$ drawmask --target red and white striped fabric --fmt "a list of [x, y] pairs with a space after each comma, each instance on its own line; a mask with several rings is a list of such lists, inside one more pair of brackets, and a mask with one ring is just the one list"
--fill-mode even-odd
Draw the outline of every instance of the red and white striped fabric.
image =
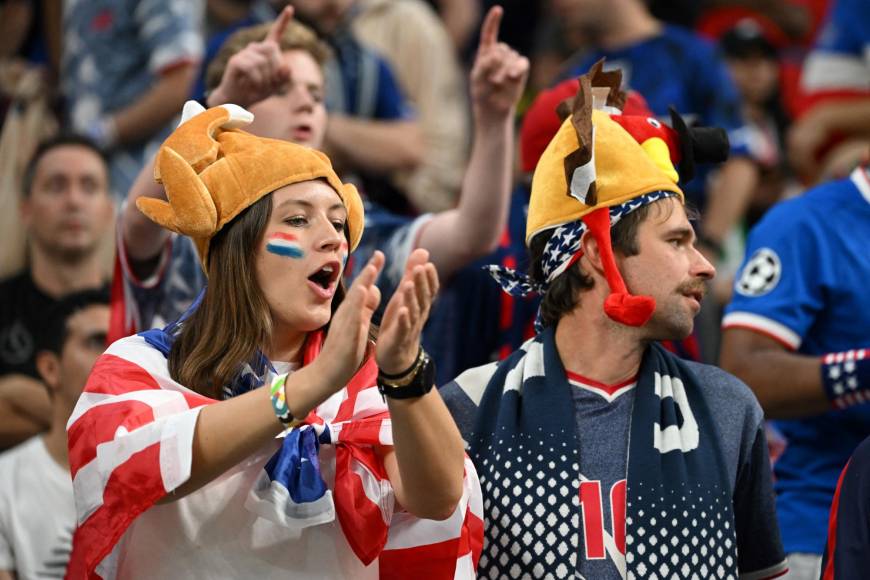
[[[170, 379], [165, 357], [138, 335], [115, 342], [97, 362], [67, 426], [78, 522], [67, 578], [110, 578], [116, 575], [125, 550], [136, 540], [124, 537], [136, 519], [168, 493], [184, 483], [190, 476], [194, 430], [199, 409], [217, 402], [187, 389]], [[477, 474], [466, 456], [464, 494], [453, 516], [443, 521], [423, 520], [392, 508], [392, 488], [374, 446], [393, 444], [388, 409], [374, 386], [377, 369], [371, 357], [348, 386], [315, 410], [306, 420], [316, 431], [329, 430], [334, 449], [334, 485], [332, 489], [336, 517], [349, 547], [364, 566], [377, 560], [377, 578], [474, 578], [483, 540], [482, 502]], [[306, 347], [305, 364], [317, 356], [323, 336], [312, 333]], [[210, 492], [208, 486], [177, 502]], [[224, 546], [220, 555], [233, 559]], [[262, 472], [262, 463], [250, 468]], [[233, 535], [245, 536], [240, 530], [232, 530]]]

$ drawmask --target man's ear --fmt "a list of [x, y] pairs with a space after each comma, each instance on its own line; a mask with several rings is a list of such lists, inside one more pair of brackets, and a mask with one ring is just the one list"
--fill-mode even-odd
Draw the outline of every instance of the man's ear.
[[52, 351], [44, 350], [37, 353], [35, 362], [39, 374], [49, 389], [49, 393], [53, 396], [60, 387], [60, 361], [58, 356]]
[[588, 266], [583, 269], [588, 269], [591, 275], [593, 271], [598, 276], [604, 278], [604, 270], [601, 257], [600, 249], [597, 241], [590, 231], [585, 231], [581, 240], [581, 247], [583, 251], [583, 258], [581, 262], [585, 261]]

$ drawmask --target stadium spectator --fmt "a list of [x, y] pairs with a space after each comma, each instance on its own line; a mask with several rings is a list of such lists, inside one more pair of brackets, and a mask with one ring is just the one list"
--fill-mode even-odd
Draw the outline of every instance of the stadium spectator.
[[202, 52], [202, 26], [204, 7], [203, 0], [89, 0], [64, 2], [61, 90], [66, 102], [67, 122], [78, 132], [88, 136], [109, 153], [112, 192], [120, 199], [124, 198], [142, 166], [153, 154], [171, 129], [171, 125], [191, 91]]
[[74, 291], [98, 287], [106, 283], [98, 250], [100, 240], [112, 223], [113, 205], [109, 192], [106, 161], [98, 148], [90, 141], [81, 137], [62, 135], [40, 145], [25, 171], [21, 215], [29, 240], [29, 265], [21, 273], [0, 282], [0, 449], [9, 447], [47, 428], [49, 403], [36, 366], [36, 348], [50, 327], [50, 308], [63, 296]]
[[722, 367], [738, 376], [752, 388], [767, 415], [785, 438], [786, 448], [774, 466], [777, 498], [776, 507], [792, 577], [798, 580], [818, 578], [828, 516], [838, 476], [855, 448], [870, 434], [870, 420], [868, 360], [861, 360], [870, 344], [870, 312], [866, 307], [866, 288], [870, 273], [870, 179], [866, 168], [856, 168], [849, 178], [830, 182], [773, 207], [749, 234], [746, 257], [734, 285], [734, 295], [723, 320]]
[[363, 205], [355, 187], [341, 182], [325, 155], [308, 147], [255, 136], [241, 129], [253, 116], [234, 104], [205, 109], [190, 100], [181, 123], [160, 149], [155, 168], [170, 201], [139, 197], [139, 209], [163, 226], [193, 238], [210, 284], [180, 322], [116, 341], [97, 362], [67, 428], [77, 517], [68, 577], [229, 577], [374, 578], [437, 565], [435, 578], [472, 578], [482, 528], [474, 510], [480, 498], [473, 465], [464, 458], [460, 436], [434, 386], [432, 362], [419, 347], [419, 335], [437, 288], [437, 273], [422, 249], [410, 256], [401, 285], [386, 307], [375, 345], [369, 340], [370, 319], [381, 298], [374, 282], [385, 261], [378, 252], [346, 292], [340, 279], [345, 262], [363, 234]]
[[[496, 251], [463, 268], [442, 286], [441, 295], [430, 316], [430, 321], [424, 332], [424, 345], [438, 362], [438, 384], [443, 384], [467, 369], [505, 358], [535, 334], [534, 323], [541, 300], [540, 295], [515, 296], [501, 291], [490, 275], [488, 266], [494, 265], [525, 271], [529, 266], [529, 256], [525, 241], [525, 232], [533, 174], [539, 159], [561, 124], [557, 111], [558, 106], [575, 95], [578, 87], [577, 79], [569, 79], [539, 93], [524, 115], [519, 136], [519, 156], [521, 173], [512, 192], [508, 221]], [[701, 362], [697, 341], [694, 334], [682, 341], [664, 341], [663, 345], [683, 358]], [[651, 115], [642, 97], [630, 90], [623, 111], [625, 115]]]
[[726, 128], [731, 140], [731, 158], [719, 169], [718, 178], [708, 187], [703, 174], [685, 186], [690, 201], [703, 212], [697, 242], [710, 259], [717, 259], [727, 236], [743, 217], [757, 182], [758, 174], [756, 165], [749, 157], [749, 151], [738, 130], [743, 126], [738, 93], [726, 68], [712, 44], [688, 30], [661, 22], [651, 15], [643, 0], [562, 0], [556, 4], [560, 16], [584, 32], [591, 49], [579, 53], [567, 67], [566, 77], [576, 76], [602, 57], [607, 58], [605, 68], [621, 68], [625, 86], [643, 95], [654, 114], [663, 120], [668, 118], [668, 108], [672, 106], [685, 115], [705, 125]]
[[107, 290], [85, 290], [67, 295], [52, 307], [37, 355], [37, 364], [40, 375], [49, 392], [51, 411], [45, 418], [49, 421], [49, 429], [44, 435], [35, 437], [0, 456], [0, 579], [59, 578], [64, 576], [69, 557], [76, 518], [67, 446], [66, 425], [96, 360], [105, 349], [109, 320], [109, 299]]
[[[607, 106], [617, 110], [626, 97], [617, 90], [620, 78], [593, 71], [582, 78], [573, 106], [539, 161], [533, 178], [526, 237], [531, 257], [530, 276], [500, 270], [501, 286], [512, 294], [534, 289], [544, 293], [541, 310], [543, 331], [503, 361], [471, 369], [441, 389], [479, 471], [484, 497], [485, 539], [478, 572], [481, 577], [501, 578], [529, 571], [537, 577], [627, 578], [692, 576], [775, 578], [787, 570], [776, 523], [761, 409], [746, 386], [715, 367], [685, 362], [654, 343], [689, 336], [713, 267], [696, 248], [670, 153], [675, 135], [653, 119], [592, 110], [593, 91], [604, 88]], [[720, 133], [721, 152], [728, 148]]]
[[806, 96], [805, 108], [791, 128], [788, 137], [788, 150], [793, 167], [809, 184], [824, 179], [844, 177], [854, 164], [866, 158], [867, 144], [870, 139], [870, 11], [862, 0], [833, 0], [827, 21], [818, 36], [814, 50], [807, 57], [801, 75], [801, 88]]

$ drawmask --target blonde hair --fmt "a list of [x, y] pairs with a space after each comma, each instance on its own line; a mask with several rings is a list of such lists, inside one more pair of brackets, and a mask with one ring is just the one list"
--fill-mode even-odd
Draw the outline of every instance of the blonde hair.
[[[272, 25], [270, 22], [259, 25], [243, 28], [232, 34], [223, 44], [219, 52], [209, 65], [207, 69], [205, 83], [207, 92], [215, 89], [220, 83], [230, 58], [242, 50], [249, 44], [253, 42], [262, 42], [266, 37]], [[322, 67], [331, 56], [332, 52], [328, 45], [320, 39], [312, 29], [296, 21], [290, 21], [279, 41], [279, 46], [282, 52], [294, 50], [301, 50], [307, 52]]]

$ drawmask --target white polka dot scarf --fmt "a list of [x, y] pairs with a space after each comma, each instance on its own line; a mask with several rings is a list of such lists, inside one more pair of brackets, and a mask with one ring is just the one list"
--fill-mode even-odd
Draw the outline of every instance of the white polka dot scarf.
[[[480, 578], [575, 578], [583, 535], [579, 515], [580, 461], [572, 396], [555, 344], [553, 329], [548, 329], [497, 366], [482, 395], [473, 434], [469, 442], [470, 455], [478, 469], [484, 497], [485, 542], [478, 572]], [[721, 445], [707, 404], [692, 372], [679, 359], [654, 343], [646, 352], [640, 369], [629, 438], [626, 503], [626, 578], [679, 577], [738, 578], [737, 545], [731, 486]], [[525, 531], [544, 541], [524, 541]], [[603, 438], [608, 434], [584, 434]]]

